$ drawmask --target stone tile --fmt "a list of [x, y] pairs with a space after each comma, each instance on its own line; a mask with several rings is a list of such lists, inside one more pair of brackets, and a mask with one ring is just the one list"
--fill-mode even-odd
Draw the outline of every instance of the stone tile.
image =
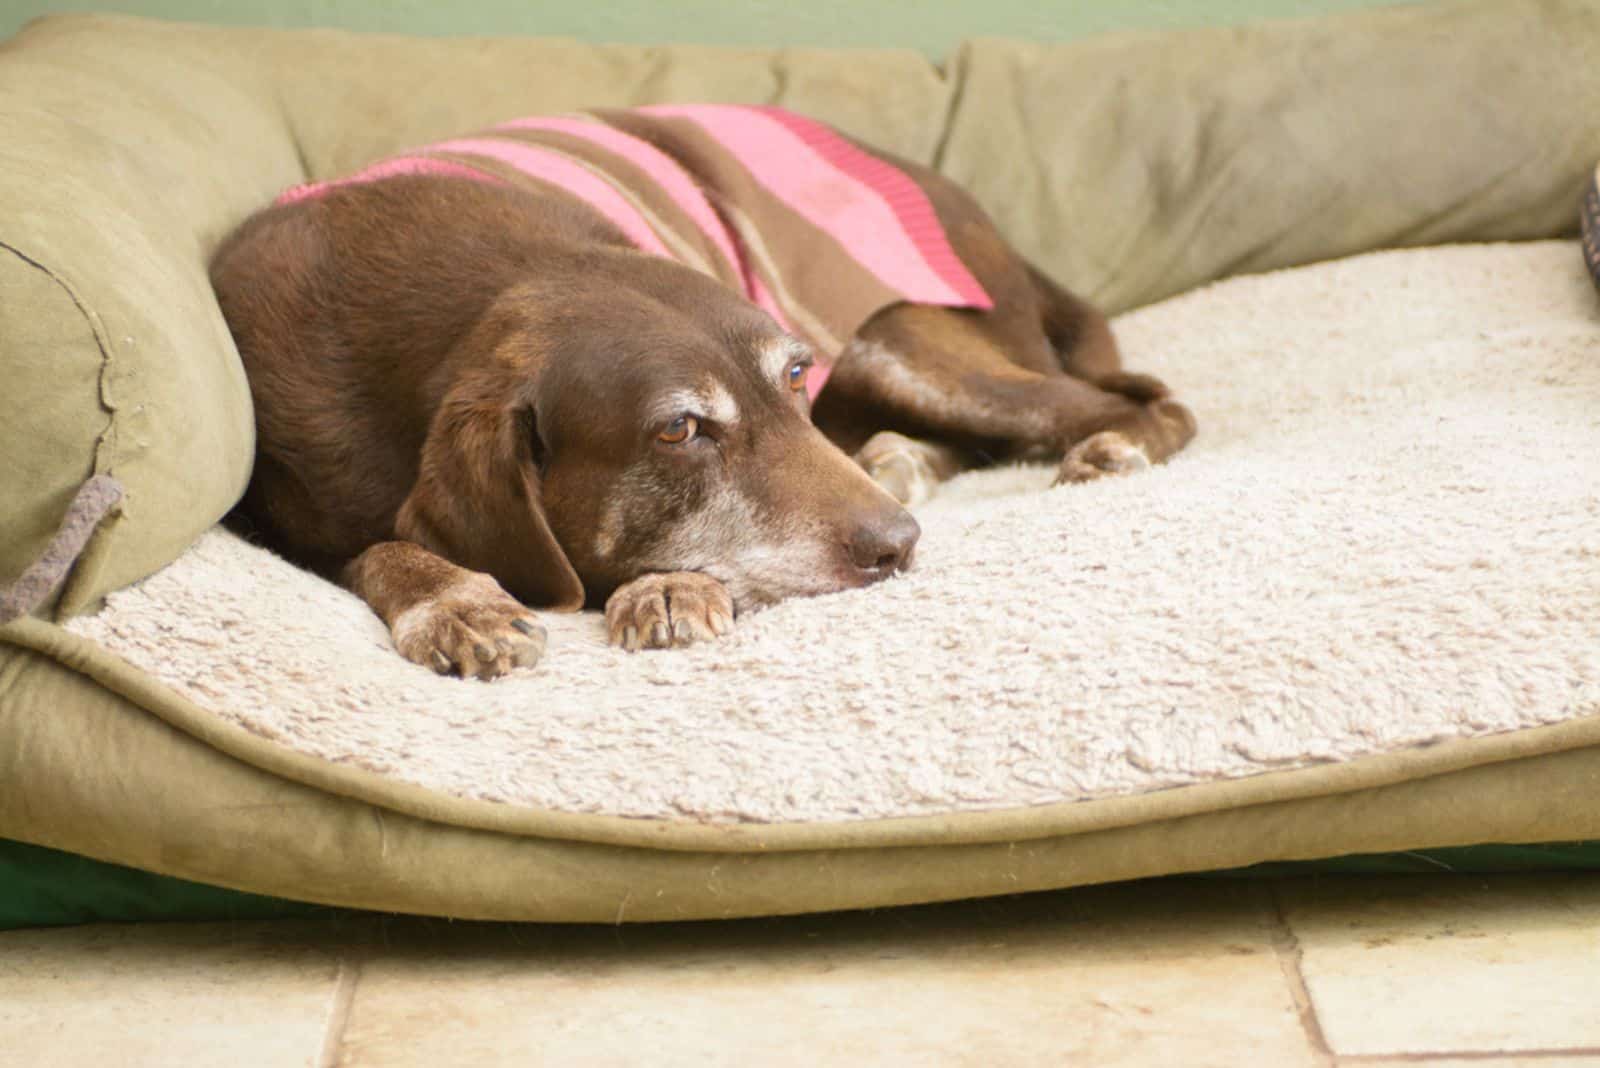
[[1316, 1064], [1272, 944], [1275, 928], [1265, 896], [1240, 884], [1174, 881], [916, 909], [732, 923], [610, 928], [399, 925], [389, 928], [390, 946], [363, 963], [339, 1055], [343, 1065], [536, 1064], [767, 1065], [868, 1064], [956, 1065], [1173, 1063], [1208, 1065]]
[[338, 972], [337, 954], [318, 946], [329, 938], [327, 927], [280, 924], [162, 924], [89, 926], [0, 932], [0, 1062], [17, 1065], [181, 1066], [303, 1066], [316, 1064], [322, 1050]]
[[1328, 1044], [1339, 1055], [1436, 1055], [1600, 1050], [1600, 879], [1574, 875], [1496, 876], [1441, 875], [1327, 879], [1280, 884], [1277, 890], [1286, 918], [1301, 947], [1301, 972]]

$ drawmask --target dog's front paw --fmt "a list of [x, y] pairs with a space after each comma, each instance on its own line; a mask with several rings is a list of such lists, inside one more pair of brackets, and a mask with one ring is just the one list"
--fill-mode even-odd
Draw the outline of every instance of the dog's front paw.
[[618, 588], [607, 601], [605, 612], [609, 641], [631, 652], [644, 648], [679, 647], [725, 635], [733, 629], [734, 609], [731, 595], [720, 581], [698, 572], [674, 572], [645, 575]]
[[437, 595], [421, 601], [395, 617], [391, 632], [397, 649], [406, 658], [439, 672], [488, 680], [499, 677], [515, 667], [528, 667], [537, 663], [546, 648], [546, 631], [523, 605], [504, 591], [489, 575], [468, 572]]

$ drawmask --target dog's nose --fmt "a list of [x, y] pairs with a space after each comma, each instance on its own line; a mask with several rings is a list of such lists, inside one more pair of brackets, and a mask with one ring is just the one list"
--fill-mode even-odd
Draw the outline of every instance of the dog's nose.
[[848, 549], [851, 561], [868, 576], [868, 581], [877, 581], [909, 566], [914, 548], [920, 535], [920, 527], [910, 513], [897, 508], [894, 512], [862, 522], [855, 528], [848, 542]]

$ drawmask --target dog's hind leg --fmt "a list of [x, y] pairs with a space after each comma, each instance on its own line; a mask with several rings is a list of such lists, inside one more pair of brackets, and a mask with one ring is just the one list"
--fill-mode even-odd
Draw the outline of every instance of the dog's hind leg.
[[841, 357], [813, 414], [819, 426], [845, 448], [860, 456], [877, 430], [891, 430], [905, 438], [939, 443], [943, 474], [930, 461], [924, 470], [916, 461], [917, 453], [895, 442], [879, 445], [874, 452], [911, 451], [911, 463], [918, 473], [942, 477], [982, 460], [1062, 458], [1061, 482], [1126, 473], [1166, 460], [1194, 437], [1195, 421], [1186, 408], [1169, 398], [1158, 380], [1104, 370], [1104, 386], [1053, 368], [1042, 372], [1012, 361], [980, 313], [904, 304], [871, 321]]
[[1093, 384], [1103, 389], [1144, 403], [1168, 396], [1168, 388], [1157, 377], [1123, 370], [1119, 351], [1105, 316], [1090, 303], [1074, 295], [1031, 264], [1023, 261], [1037, 304], [1042, 329], [1057, 362], [1065, 373]]

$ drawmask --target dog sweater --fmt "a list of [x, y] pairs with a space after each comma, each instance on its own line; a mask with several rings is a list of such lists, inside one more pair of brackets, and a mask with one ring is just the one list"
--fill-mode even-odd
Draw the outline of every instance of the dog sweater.
[[989, 309], [993, 302], [953, 249], [928, 197], [910, 176], [822, 124], [774, 106], [678, 105], [619, 109], [513, 120], [478, 134], [439, 142], [377, 162], [347, 177], [293, 187], [279, 196], [278, 204], [316, 197], [335, 187], [405, 175], [433, 175], [533, 187], [576, 197], [606, 217], [639, 250], [672, 259], [730, 285], [815, 349], [818, 359], [806, 385], [814, 399], [845, 344], [875, 312], [897, 302]]

